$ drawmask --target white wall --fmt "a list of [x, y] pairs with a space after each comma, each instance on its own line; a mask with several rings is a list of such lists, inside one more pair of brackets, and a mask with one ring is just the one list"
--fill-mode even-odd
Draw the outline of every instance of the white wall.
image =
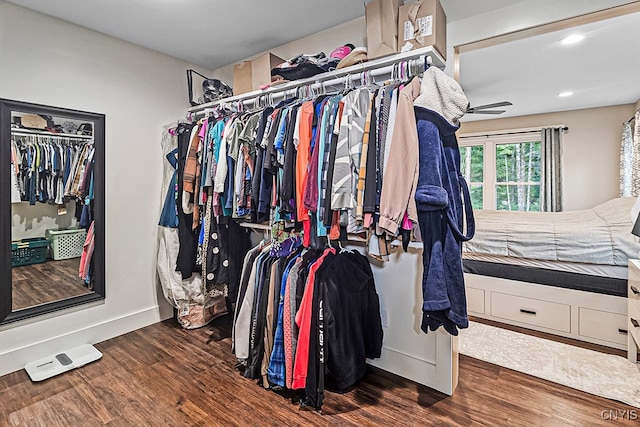
[[586, 209], [619, 196], [619, 172], [620, 146], [622, 134], [622, 123], [633, 115], [634, 104], [623, 105], [508, 118], [462, 123], [460, 134], [469, 133], [557, 125], [566, 125], [570, 130], [563, 135], [563, 210]]
[[191, 66], [179, 60], [4, 2], [0, 0], [0, 97], [102, 113], [106, 115], [106, 302], [0, 327], [0, 375], [22, 368], [26, 362], [79, 344], [98, 342], [158, 321], [171, 315], [171, 310], [156, 288], [155, 261], [156, 224], [159, 216], [162, 163], [160, 141], [162, 125], [184, 117], [187, 103], [185, 70]]
[[38, 203], [34, 206], [30, 206], [28, 202], [12, 203], [12, 231], [11, 236], [12, 240], [19, 240], [24, 238], [45, 237], [46, 230], [51, 229], [67, 228], [78, 224], [75, 218], [75, 202], [69, 202], [65, 204], [67, 213], [63, 215], [58, 215], [58, 205], [53, 205]]

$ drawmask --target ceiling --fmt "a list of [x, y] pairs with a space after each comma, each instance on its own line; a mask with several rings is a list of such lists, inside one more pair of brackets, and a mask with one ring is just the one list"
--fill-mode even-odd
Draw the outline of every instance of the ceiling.
[[[364, 15], [364, 0], [328, 0], [316, 1], [284, 0], [236, 0], [222, 2], [207, 0], [91, 0], [88, 8], [88, 0], [7, 0], [12, 3], [89, 28], [102, 33], [179, 58], [191, 63], [212, 69], [218, 68]], [[449, 23], [516, 3], [512, 0], [442, 0]]]
[[[640, 85], [637, 80], [640, 75], [640, 56], [635, 55], [640, 38], [640, 12], [529, 38], [463, 53], [460, 60], [460, 81], [472, 105], [480, 105], [505, 100], [511, 101], [514, 105], [504, 108], [508, 111], [498, 117], [518, 116], [554, 111], [561, 111], [604, 106], [636, 103], [640, 98]], [[585, 37], [581, 42], [571, 45], [564, 45], [560, 40], [572, 34], [580, 34]], [[465, 116], [464, 121], [482, 120], [499, 116], [475, 114]], [[561, 92], [574, 92], [570, 97], [558, 97]]]
[[[7, 0], [12, 3], [98, 31], [123, 40], [161, 52], [210, 69], [218, 68], [364, 15], [364, 0], [333, 0], [311, 1], [289, 0], [240, 0], [221, 2], [205, 0], [92, 0], [87, 8], [88, 0]], [[473, 106], [509, 99], [513, 104], [502, 116], [466, 115], [464, 121], [486, 119], [636, 102], [640, 97], [640, 85], [634, 84], [640, 74], [640, 55], [635, 55], [640, 34], [640, 13], [584, 26], [580, 31], [587, 36], [582, 43], [565, 47], [558, 42], [568, 31], [539, 36], [466, 53], [461, 56], [461, 83]], [[488, 21], [500, 16], [512, 16], [514, 5], [528, 3], [523, 0], [441, 0], [449, 24], [485, 13]], [[572, 97], [558, 98], [557, 93], [569, 90], [575, 92]]]

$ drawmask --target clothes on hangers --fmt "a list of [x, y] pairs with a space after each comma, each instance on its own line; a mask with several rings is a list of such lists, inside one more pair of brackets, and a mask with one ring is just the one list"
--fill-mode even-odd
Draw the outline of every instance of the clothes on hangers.
[[[426, 168], [435, 168], [422, 157], [436, 153], [422, 148], [416, 113], [420, 97], [436, 100], [429, 105], [439, 115], [450, 114], [462, 98], [449, 96], [446, 85], [431, 85], [426, 93], [419, 77], [407, 81], [391, 80], [379, 86], [367, 85], [349, 89], [339, 93], [315, 95], [302, 99], [293, 98], [251, 111], [226, 111], [206, 117], [183, 133], [178, 132], [178, 145], [176, 205], [180, 243], [177, 266], [184, 279], [197, 271], [205, 277], [205, 290], [218, 295], [234, 295], [242, 283], [225, 272], [225, 260], [240, 274], [242, 257], [213, 253], [224, 249], [212, 235], [222, 225], [231, 226], [236, 220], [271, 224], [270, 256], [284, 256], [301, 245], [306, 248], [324, 249], [330, 239], [343, 239], [351, 233], [367, 239], [367, 255], [382, 261], [388, 260], [390, 243], [399, 238], [406, 251], [410, 241], [431, 238], [422, 231], [423, 222], [417, 208], [418, 180]], [[438, 207], [452, 218], [446, 227], [457, 225], [458, 188], [465, 188], [459, 172], [459, 157], [451, 156], [448, 162], [451, 178], [446, 178], [451, 185], [436, 193], [449, 201], [447, 207]], [[424, 311], [440, 294], [427, 290], [433, 285], [440, 291], [453, 286], [446, 295], [463, 292], [457, 272], [455, 278], [441, 277], [424, 288]], [[269, 288], [271, 272], [266, 270], [267, 266], [283, 270], [289, 265], [269, 262], [256, 271], [256, 275], [269, 281], [266, 291], [258, 286], [260, 314], [273, 302], [267, 295], [276, 296], [281, 287]], [[453, 333], [457, 327], [465, 327], [466, 309], [462, 305], [451, 320], [456, 326], [446, 328]], [[165, 213], [173, 213], [171, 198], [175, 192], [168, 189], [163, 212], [164, 224], [175, 224], [175, 217], [165, 218]], [[459, 257], [445, 257], [444, 264], [456, 264]], [[282, 325], [282, 334], [289, 334], [289, 328]], [[458, 144], [452, 145], [447, 152], [455, 152]], [[432, 71], [425, 73], [432, 80]]]
[[[193, 200], [183, 194], [184, 179], [182, 174], [186, 159], [186, 150], [190, 145], [194, 125], [189, 123], [179, 123], [172, 131], [163, 133], [162, 147], [166, 162], [164, 170], [163, 189], [165, 199], [159, 225], [158, 260], [158, 272], [164, 296], [176, 310], [176, 316], [181, 326], [187, 329], [203, 327], [217, 317], [228, 312], [224, 295], [218, 295], [210, 285], [203, 279], [202, 270], [207, 268], [206, 262], [201, 265], [196, 262], [203, 259], [200, 254], [203, 237], [200, 232], [211, 226], [205, 218], [202, 225], [193, 230], [192, 206]], [[210, 269], [224, 269], [224, 260], [210, 260]], [[218, 251], [228, 250], [230, 243], [218, 247]], [[202, 210], [202, 215], [210, 211], [210, 207]], [[186, 268], [184, 273], [179, 267]], [[216, 246], [212, 245], [212, 251]], [[190, 253], [184, 251], [190, 249]]]
[[73, 199], [84, 201], [93, 200], [93, 163], [94, 149], [92, 140], [61, 136], [37, 135], [11, 135], [11, 144], [12, 202], [28, 201], [30, 205], [34, 205], [38, 202], [58, 205], [62, 205]]
[[259, 380], [264, 388], [298, 390], [301, 406], [320, 409], [323, 403], [325, 383], [336, 389], [345, 389], [356, 383], [366, 373], [366, 359], [380, 357], [382, 345], [382, 330], [379, 301], [370, 264], [364, 255], [329, 248], [322, 250], [297, 248], [284, 256], [271, 257], [269, 245], [262, 242], [247, 253], [245, 258], [232, 335], [234, 339], [233, 351], [244, 369], [243, 376]]
[[87, 235], [84, 243], [80, 260], [79, 269], [79, 276], [87, 285], [91, 285], [91, 270], [93, 253], [95, 248], [95, 222], [92, 221], [87, 231]]
[[435, 330], [442, 326], [452, 335], [457, 335], [458, 329], [468, 327], [465, 291], [461, 252], [463, 242], [472, 238], [475, 230], [472, 206], [468, 187], [460, 171], [460, 153], [455, 133], [459, 127], [459, 119], [467, 111], [468, 101], [459, 84], [435, 67], [431, 67], [425, 74], [421, 84], [420, 94], [414, 102], [419, 146], [419, 173], [415, 197], [424, 247], [423, 254], [424, 273], [422, 287], [424, 297], [422, 331]]

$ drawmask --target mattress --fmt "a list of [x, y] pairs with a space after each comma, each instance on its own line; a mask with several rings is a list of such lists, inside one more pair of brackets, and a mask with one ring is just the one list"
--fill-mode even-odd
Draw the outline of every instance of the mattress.
[[463, 259], [464, 272], [472, 274], [506, 279], [529, 283], [603, 294], [623, 297], [627, 296], [627, 278], [608, 277], [529, 266], [508, 264], [504, 263]]
[[463, 252], [463, 261], [478, 261], [482, 262], [506, 264], [523, 267], [560, 271], [600, 277], [607, 277], [627, 280], [627, 266], [606, 265], [600, 264], [576, 263], [541, 260], [496, 255], [480, 254]]
[[596, 265], [606, 265], [626, 267], [629, 258], [636, 258], [640, 252], [640, 245], [631, 233], [632, 225], [630, 211], [637, 198], [629, 197], [614, 199], [590, 209], [577, 211], [559, 212], [521, 212], [480, 210], [474, 211], [476, 227], [475, 237], [464, 245], [464, 252], [469, 253], [489, 255], [513, 258], [524, 258], [533, 260]]

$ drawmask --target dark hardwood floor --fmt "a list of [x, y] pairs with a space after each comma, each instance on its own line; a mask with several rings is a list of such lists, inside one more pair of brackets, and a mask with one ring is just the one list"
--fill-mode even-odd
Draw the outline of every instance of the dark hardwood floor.
[[50, 260], [44, 263], [21, 266], [12, 268], [12, 311], [28, 307], [86, 294], [93, 292], [86, 287], [78, 276], [80, 257], [58, 261]]
[[456, 392], [450, 397], [380, 370], [373, 370], [352, 390], [343, 394], [327, 393], [322, 413], [303, 411], [289, 399], [260, 387], [253, 381], [243, 378], [235, 367], [235, 358], [230, 352], [230, 321], [224, 316], [208, 327], [190, 331], [182, 330], [173, 320], [159, 323], [95, 345], [104, 355], [101, 360], [41, 383], [32, 383], [24, 370], [0, 377], [0, 425], [88, 426], [99, 425], [122, 426], [245, 426], [249, 425], [396, 426], [457, 426], [479, 425], [486, 426], [585, 426], [638, 425], [632, 412], [616, 412], [619, 420], [611, 422], [612, 411], [635, 411], [635, 408], [460, 355], [460, 381]]

